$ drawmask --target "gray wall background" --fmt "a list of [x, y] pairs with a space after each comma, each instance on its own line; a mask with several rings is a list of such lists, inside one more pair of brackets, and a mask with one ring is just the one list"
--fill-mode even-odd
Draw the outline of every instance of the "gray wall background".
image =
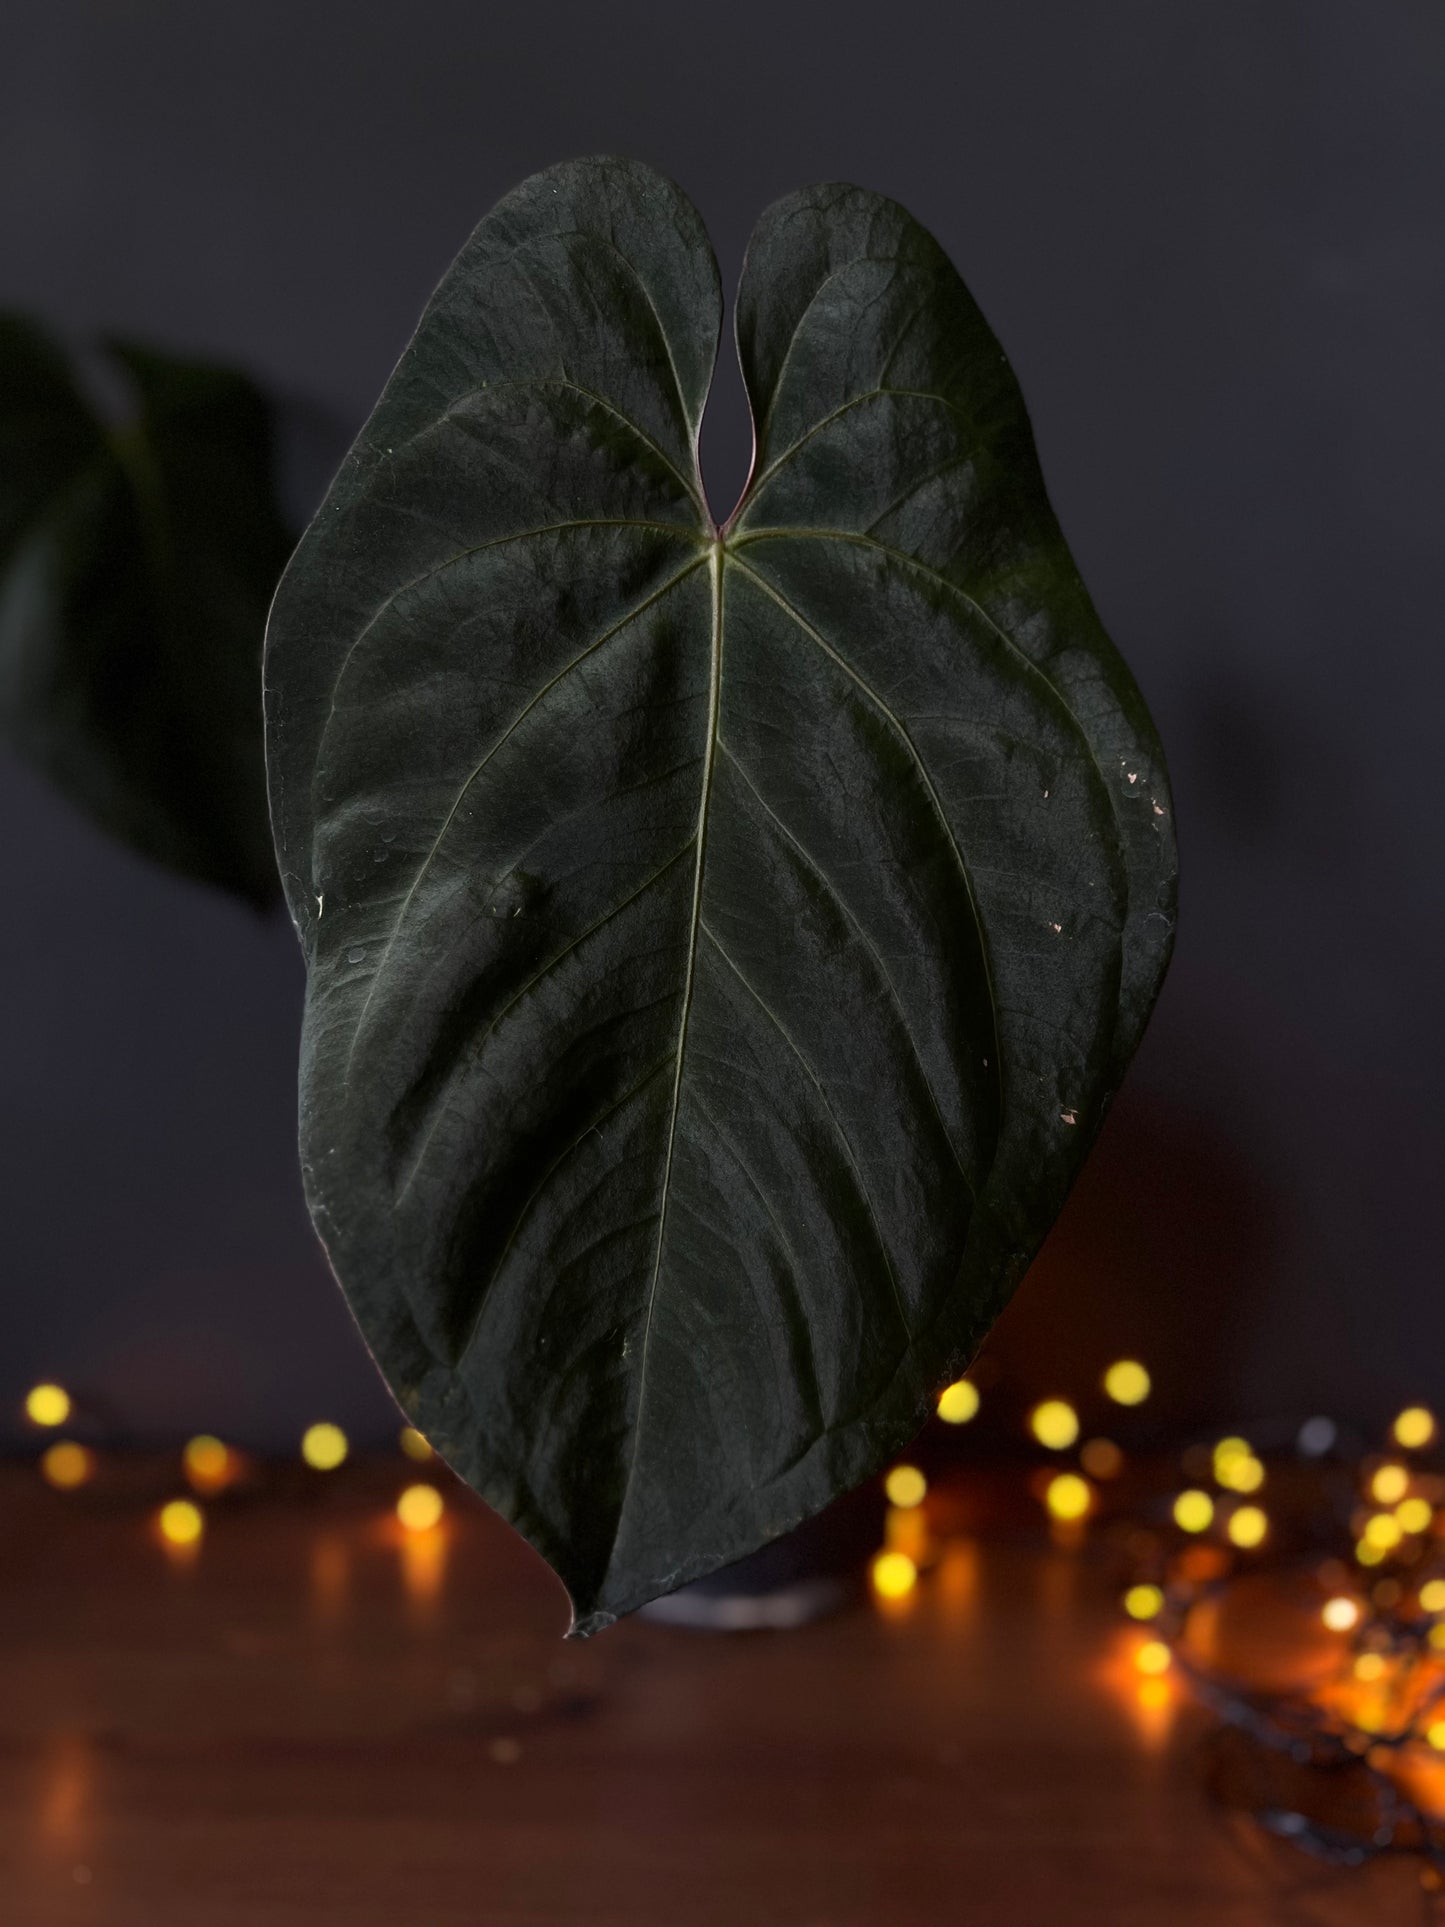
[[[1040, 1389], [1081, 1387], [1122, 1343], [1155, 1365], [1163, 1410], [1180, 1423], [1322, 1408], [1372, 1422], [1409, 1396], [1445, 1397], [1445, 1297], [1439, 1289], [1442, 1080], [1441, 568], [1445, 297], [1445, 12], [1439, 1], [953, 0], [951, 4], [493, 7], [454, 0], [9, 0], [0, 29], [0, 299], [81, 331], [110, 327], [242, 361], [298, 406], [289, 477], [300, 514], [376, 394], [431, 287], [477, 217], [518, 177], [570, 153], [628, 150], [674, 173], [701, 206], [729, 278], [760, 207], [805, 180], [850, 177], [902, 198], [948, 246], [1009, 349], [1029, 398], [1054, 501], [1101, 610], [1144, 685], [1171, 753], [1185, 866], [1181, 945], [1152, 1033], [1069, 1215], [999, 1331], [998, 1351]], [[3, 1195], [0, 1436], [32, 1378], [55, 1373], [136, 1434], [205, 1426], [277, 1444], [323, 1413], [379, 1437], [392, 1414], [309, 1234], [294, 1164], [294, 1059], [301, 981], [291, 931], [141, 868], [10, 764], [0, 769], [7, 889], [0, 948], [0, 1191]], [[705, 445], [722, 495], [744, 467], [733, 393]]]

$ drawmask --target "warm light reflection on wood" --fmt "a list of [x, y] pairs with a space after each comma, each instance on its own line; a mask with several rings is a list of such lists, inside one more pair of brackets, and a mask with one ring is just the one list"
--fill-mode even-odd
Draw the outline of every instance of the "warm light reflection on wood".
[[1120, 1629], [1110, 1644], [1100, 1666], [1098, 1679], [1123, 1709], [1140, 1744], [1149, 1752], [1161, 1751], [1168, 1741], [1185, 1694], [1172, 1673], [1156, 1674], [1140, 1673], [1139, 1656], [1153, 1641], [1146, 1630]]
[[976, 1542], [968, 1539], [948, 1542], [942, 1553], [933, 1582], [941, 1608], [952, 1626], [962, 1629], [971, 1623], [976, 1616], [979, 1587], [979, 1551]]
[[350, 1547], [339, 1533], [327, 1532], [317, 1537], [310, 1548], [309, 1593], [312, 1619], [319, 1628], [332, 1629], [341, 1622], [349, 1602], [351, 1567]]
[[444, 1585], [452, 1527], [446, 1521], [425, 1531], [407, 1531], [394, 1521], [395, 1530], [389, 1535], [398, 1547], [404, 1586], [414, 1622], [422, 1626], [431, 1623], [434, 1607]]
[[1039, 1602], [1046, 1616], [1054, 1623], [1068, 1618], [1078, 1609], [1080, 1564], [1075, 1558], [1049, 1558], [1039, 1566], [1037, 1585]]
[[1049, 1536], [1053, 1545], [1060, 1550], [1071, 1554], [1080, 1551], [1088, 1537], [1087, 1522], [1081, 1519], [1067, 1519], [1051, 1518], [1049, 1525]]
[[88, 1823], [94, 1776], [94, 1759], [90, 1741], [84, 1733], [61, 1731], [53, 1736], [44, 1759], [37, 1820], [39, 1838], [48, 1849], [65, 1852], [77, 1850]]
[[890, 1506], [885, 1517], [885, 1548], [906, 1554], [920, 1570], [931, 1564], [937, 1555], [923, 1508]]

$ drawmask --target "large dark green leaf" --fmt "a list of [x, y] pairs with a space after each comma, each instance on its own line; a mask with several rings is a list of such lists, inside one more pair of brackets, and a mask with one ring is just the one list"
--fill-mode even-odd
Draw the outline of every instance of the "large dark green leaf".
[[996, 342], [940, 248], [898, 206], [848, 186], [804, 190], [765, 214], [744, 268], [737, 333], [758, 434], [753, 481], [721, 538], [705, 508], [695, 448], [720, 322], [718, 275], [700, 219], [674, 186], [637, 164], [602, 159], [557, 167], [524, 184], [482, 222], [445, 280], [282, 584], [266, 663], [273, 819], [310, 972], [302, 1067], [303, 1166], [315, 1220], [365, 1333], [407, 1413], [563, 1575], [584, 1632], [759, 1545], [868, 1474], [917, 1430], [938, 1387], [966, 1364], [1061, 1205], [1154, 1000], [1172, 937], [1174, 857], [1165, 769], [1141, 696], [1100, 627], [1047, 504], [1019, 392]]
[[0, 734], [102, 826], [156, 861], [265, 905], [279, 894], [265, 801], [259, 665], [266, 609], [291, 545], [273, 500], [269, 408], [254, 386], [240, 374], [112, 342], [109, 356], [133, 403], [129, 419], [112, 427], [84, 396], [65, 357], [39, 329], [15, 317], [0, 317]]

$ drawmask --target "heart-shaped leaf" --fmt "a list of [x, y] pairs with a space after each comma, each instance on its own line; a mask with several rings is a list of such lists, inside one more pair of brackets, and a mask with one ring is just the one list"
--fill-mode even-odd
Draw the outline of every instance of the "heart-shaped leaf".
[[269, 407], [250, 381], [235, 372], [120, 343], [109, 344], [110, 373], [130, 391], [131, 415], [112, 426], [85, 397], [66, 358], [42, 331], [22, 319], [0, 316], [0, 734], [105, 829], [167, 867], [234, 891], [261, 907], [279, 895], [265, 796], [259, 668], [266, 610], [291, 546], [272, 493]]
[[271, 622], [267, 670], [273, 818], [310, 971], [302, 1068], [303, 1164], [314, 1217], [364, 1331], [408, 1416], [563, 1575], [583, 1633], [781, 1533], [875, 1469], [919, 1428], [939, 1387], [965, 1365], [1057, 1213], [1148, 1014], [1173, 935], [1174, 852], [1163, 758], [1138, 691], [1100, 627], [1047, 504], [1019, 391], [996, 342], [939, 246], [898, 206], [849, 186], [801, 191], [764, 215], [744, 267], [737, 332], [758, 442], [750, 487], [722, 534], [706, 509], [695, 450], [720, 324], [719, 278], [700, 219], [675, 187], [636, 163], [597, 159], [545, 171], [484, 219], [442, 285], [285, 578]]

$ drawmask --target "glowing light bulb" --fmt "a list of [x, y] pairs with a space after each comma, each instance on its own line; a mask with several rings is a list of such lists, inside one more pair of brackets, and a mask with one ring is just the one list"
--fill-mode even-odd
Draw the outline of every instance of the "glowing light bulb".
[[1073, 1407], [1063, 1400], [1046, 1400], [1037, 1406], [1030, 1415], [1030, 1427], [1037, 1440], [1049, 1450], [1066, 1450], [1074, 1444], [1079, 1434], [1079, 1421]]
[[436, 1526], [444, 1514], [444, 1500], [436, 1488], [427, 1484], [415, 1484], [405, 1489], [397, 1499], [396, 1514], [403, 1527], [412, 1532], [425, 1532]]
[[1392, 1506], [1404, 1498], [1409, 1488], [1410, 1476], [1406, 1467], [1397, 1463], [1388, 1463], [1379, 1467], [1372, 1476], [1370, 1489], [1373, 1497], [1380, 1505]]
[[1266, 1475], [1264, 1464], [1251, 1452], [1232, 1457], [1222, 1464], [1216, 1464], [1216, 1477], [1219, 1483], [1229, 1489], [1242, 1494], [1255, 1493], [1263, 1483]]
[[1329, 1598], [1321, 1610], [1322, 1621], [1329, 1630], [1337, 1632], [1348, 1632], [1358, 1624], [1361, 1615], [1358, 1602], [1344, 1594]]
[[40, 1460], [42, 1475], [50, 1485], [63, 1490], [73, 1489], [87, 1482], [93, 1474], [95, 1461], [92, 1453], [82, 1445], [69, 1441], [60, 1441], [49, 1447]]
[[1138, 1671], [1149, 1676], [1157, 1676], [1167, 1671], [1172, 1663], [1172, 1656], [1169, 1648], [1163, 1641], [1151, 1640], [1142, 1645], [1135, 1654], [1134, 1663]]
[[1061, 1473], [1051, 1479], [1046, 1490], [1045, 1501], [1051, 1516], [1062, 1521], [1073, 1521], [1083, 1518], [1091, 1508], [1093, 1497], [1092, 1489], [1086, 1480], [1074, 1473]]
[[1268, 1519], [1264, 1510], [1256, 1506], [1242, 1506], [1232, 1513], [1227, 1524], [1227, 1533], [1232, 1543], [1243, 1549], [1251, 1549], [1260, 1545], [1268, 1533]]
[[1420, 1589], [1419, 1598], [1422, 1609], [1428, 1613], [1436, 1613], [1445, 1612], [1445, 1579], [1437, 1578], [1425, 1582]]
[[1198, 1489], [1190, 1489], [1179, 1494], [1173, 1505], [1173, 1516], [1177, 1525], [1186, 1532], [1197, 1533], [1205, 1531], [1212, 1522], [1214, 1515], [1214, 1502], [1208, 1493]]
[[923, 1473], [916, 1467], [907, 1464], [892, 1467], [885, 1480], [885, 1493], [890, 1504], [903, 1509], [915, 1507], [922, 1503], [927, 1491], [927, 1481]]
[[188, 1480], [195, 1488], [211, 1492], [227, 1483], [231, 1467], [231, 1454], [222, 1441], [211, 1435], [197, 1435], [188, 1442], [182, 1453], [183, 1469]]
[[170, 1545], [184, 1547], [196, 1544], [204, 1532], [204, 1516], [198, 1507], [190, 1500], [176, 1499], [164, 1505], [157, 1516], [158, 1528], [164, 1540]]
[[1428, 1531], [1434, 1519], [1434, 1509], [1426, 1499], [1417, 1496], [1405, 1499], [1395, 1509], [1395, 1516], [1406, 1534], [1422, 1534]]
[[1118, 1446], [1106, 1437], [1088, 1440], [1081, 1449], [1080, 1458], [1084, 1470], [1093, 1477], [1107, 1479], [1117, 1477], [1124, 1465], [1124, 1455]]
[[1400, 1524], [1393, 1514], [1383, 1512], [1372, 1515], [1366, 1523], [1362, 1535], [1365, 1542], [1384, 1552], [1392, 1550], [1400, 1544], [1404, 1534]]
[[917, 1567], [912, 1558], [900, 1551], [885, 1551], [876, 1555], [872, 1562], [871, 1575], [874, 1588], [881, 1597], [888, 1599], [899, 1599], [910, 1593], [917, 1583]]
[[46, 1428], [53, 1428], [64, 1424], [71, 1414], [72, 1402], [66, 1391], [55, 1383], [42, 1383], [33, 1387], [27, 1395], [25, 1402], [26, 1415], [33, 1424]]
[[975, 1386], [968, 1379], [960, 1379], [946, 1387], [940, 1395], [937, 1404], [937, 1412], [940, 1419], [949, 1424], [958, 1425], [969, 1422], [979, 1410], [980, 1396]]
[[1103, 1377], [1103, 1387], [1108, 1397], [1121, 1405], [1135, 1406], [1147, 1400], [1151, 1390], [1151, 1381], [1147, 1369], [1137, 1360], [1123, 1358], [1109, 1366]]
[[419, 1463], [426, 1462], [434, 1456], [432, 1448], [426, 1438], [417, 1428], [407, 1425], [402, 1428], [398, 1436], [399, 1446], [404, 1455]]
[[1133, 1586], [1125, 1593], [1123, 1602], [1126, 1613], [1135, 1620], [1146, 1621], [1155, 1618], [1162, 1609], [1165, 1602], [1163, 1592], [1157, 1585], [1145, 1583]]
[[1393, 1436], [1398, 1444], [1408, 1450], [1418, 1450], [1429, 1444], [1436, 1434], [1436, 1422], [1431, 1410], [1422, 1406], [1412, 1406], [1404, 1410], [1397, 1416], [1392, 1428]]
[[1238, 1436], [1228, 1436], [1218, 1441], [1213, 1450], [1213, 1466], [1216, 1479], [1223, 1483], [1228, 1483], [1223, 1474], [1236, 1461], [1254, 1456], [1248, 1440]]
[[306, 1464], [316, 1470], [328, 1471], [338, 1468], [348, 1456], [349, 1446], [345, 1433], [335, 1424], [322, 1422], [310, 1426], [302, 1437], [301, 1455]]

